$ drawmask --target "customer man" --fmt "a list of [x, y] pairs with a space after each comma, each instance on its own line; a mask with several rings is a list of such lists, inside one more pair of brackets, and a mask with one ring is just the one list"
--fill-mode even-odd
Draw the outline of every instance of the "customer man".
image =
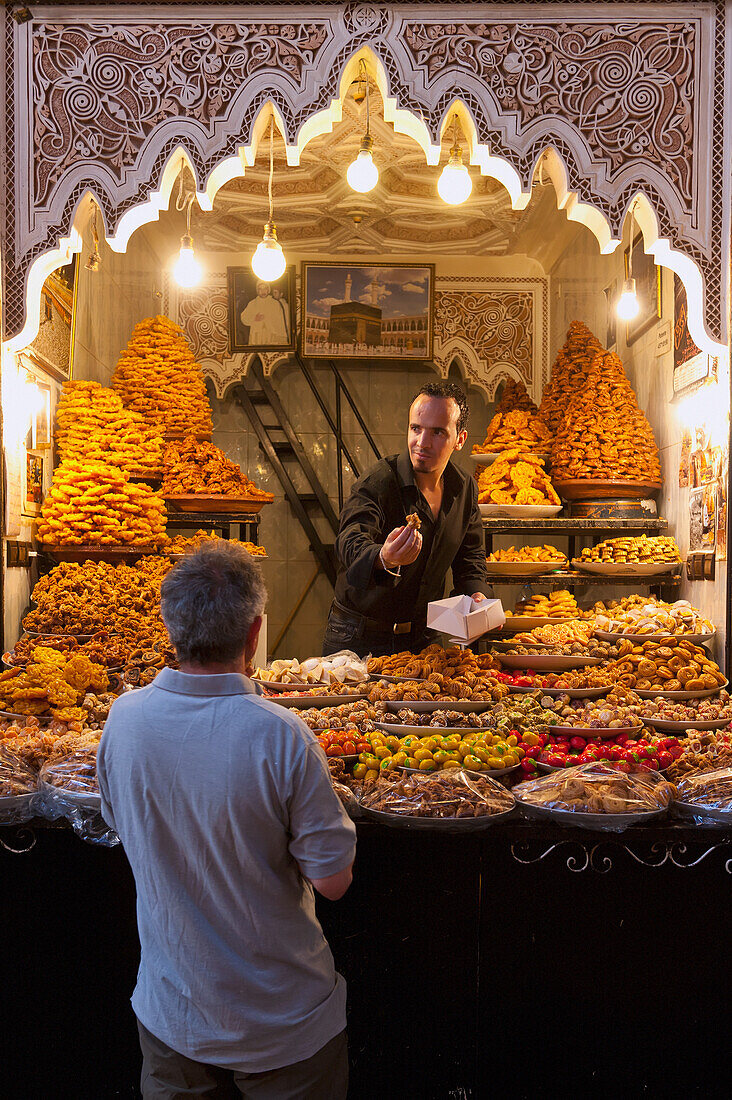
[[99, 750], [98, 765], [103, 817], [120, 835], [136, 881], [141, 962], [133, 998], [143, 1056], [142, 1090], [145, 1100], [237, 1094], [257, 1100], [344, 1100], [347, 1091], [346, 992], [315, 914], [313, 887], [332, 901], [341, 897], [350, 885], [356, 833], [332, 788], [325, 758], [312, 733], [294, 713], [259, 696], [248, 676], [267, 596], [257, 563], [242, 549], [221, 540], [185, 557], [165, 578], [161, 591], [162, 615], [178, 656], [181, 671], [164, 668], [150, 686], [121, 696], [112, 707]]
[[423, 385], [410, 406], [407, 451], [381, 460], [355, 483], [341, 513], [336, 548], [339, 568], [323, 646], [325, 655], [347, 647], [360, 654], [382, 655], [408, 649], [417, 652], [434, 638], [426, 629], [427, 603], [443, 597], [446, 574], [451, 567], [455, 594], [470, 594], [479, 602], [492, 593], [487, 578], [483, 534], [475, 481], [449, 461], [467, 439], [468, 405], [464, 392], [454, 384], [440, 382]]

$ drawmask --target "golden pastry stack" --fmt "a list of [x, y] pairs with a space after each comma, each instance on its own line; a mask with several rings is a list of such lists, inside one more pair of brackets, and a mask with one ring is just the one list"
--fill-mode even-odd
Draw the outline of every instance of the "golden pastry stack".
[[65, 460], [55, 469], [51, 488], [44, 501], [38, 528], [38, 536], [43, 543], [54, 546], [109, 545], [158, 545], [165, 541], [166, 512], [162, 496], [144, 484], [131, 483], [120, 469], [102, 462]]
[[559, 350], [553, 365], [550, 383], [544, 390], [538, 414], [552, 433], [556, 433], [570, 402], [584, 382], [588, 371], [596, 353], [603, 350], [601, 344], [591, 331], [581, 321], [573, 321], [570, 325], [565, 342]]
[[517, 448], [503, 452], [490, 467], [483, 469], [478, 478], [479, 502], [484, 503], [515, 505], [560, 505], [561, 501], [543, 468], [544, 464], [543, 460], [534, 455], [525, 453]]
[[568, 405], [565, 415], [557, 431], [552, 451], [553, 476], [557, 481], [580, 479], [621, 480], [660, 483], [661, 474], [658, 450], [651, 427], [639, 406], [620, 359], [616, 354], [601, 349], [595, 353], [585, 380]]
[[644, 535], [637, 537], [622, 537], [605, 540], [593, 547], [582, 549], [579, 561], [643, 564], [651, 564], [672, 562], [676, 563], [681, 561], [681, 554], [675, 539], [671, 536], [650, 537]]
[[136, 325], [127, 347], [120, 355], [112, 380], [112, 385], [126, 407], [141, 415], [147, 422], [162, 431], [177, 436], [210, 434], [212, 430], [211, 410], [200, 365], [196, 361], [181, 328], [165, 316], [160, 315], [143, 320]]
[[168, 496], [195, 494], [225, 495], [238, 498], [250, 498], [268, 503], [274, 501], [274, 496], [260, 489], [244, 475], [240, 467], [226, 458], [222, 450], [209, 442], [200, 442], [191, 437], [181, 441], [171, 441], [166, 446], [164, 456], [164, 467], [163, 495]]
[[580, 610], [573, 594], [567, 590], [554, 590], [549, 595], [537, 594], [532, 596], [528, 601], [516, 605], [514, 615], [567, 619], [578, 618]]
[[472, 454], [497, 453], [517, 447], [524, 451], [535, 453], [548, 453], [552, 440], [551, 433], [540, 418], [536, 407], [521, 384], [509, 379], [506, 383], [496, 412], [490, 422], [485, 440], [482, 445], [473, 445]]
[[512, 378], [508, 378], [504, 383], [500, 399], [496, 407], [496, 413], [503, 413], [514, 410], [521, 410], [534, 414], [538, 414], [538, 408], [529, 396], [524, 386]]
[[142, 418], [124, 407], [120, 398], [114, 391], [92, 381], [66, 381], [56, 412], [56, 439], [60, 459], [103, 461], [117, 467], [132, 476], [159, 477], [162, 471], [163, 443], [162, 435]]

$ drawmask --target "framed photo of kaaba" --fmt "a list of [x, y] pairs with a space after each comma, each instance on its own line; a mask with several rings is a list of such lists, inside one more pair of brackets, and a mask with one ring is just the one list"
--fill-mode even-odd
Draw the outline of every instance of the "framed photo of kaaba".
[[432, 359], [433, 350], [434, 290], [434, 264], [377, 264], [334, 262], [325, 264], [302, 263], [302, 308], [301, 353], [305, 358], [348, 359], [358, 358], [399, 361]]

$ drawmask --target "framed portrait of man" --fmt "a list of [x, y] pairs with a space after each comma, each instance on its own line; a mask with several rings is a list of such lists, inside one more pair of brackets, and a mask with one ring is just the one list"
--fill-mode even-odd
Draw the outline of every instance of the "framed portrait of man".
[[244, 353], [258, 351], [294, 350], [296, 341], [295, 324], [295, 267], [288, 267], [281, 279], [268, 282], [259, 279], [249, 267], [227, 267], [229, 347], [231, 353]]

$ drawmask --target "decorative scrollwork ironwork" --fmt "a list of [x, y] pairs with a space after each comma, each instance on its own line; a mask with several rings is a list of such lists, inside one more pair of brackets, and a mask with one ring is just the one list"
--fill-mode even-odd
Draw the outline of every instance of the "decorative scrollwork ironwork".
[[16, 837], [22, 845], [25, 837], [30, 841], [23, 846], [17, 848], [10, 844], [6, 843], [4, 839], [0, 836], [0, 845], [7, 851], [13, 854], [24, 854], [32, 850], [37, 841], [36, 834], [32, 828], [17, 828]]

